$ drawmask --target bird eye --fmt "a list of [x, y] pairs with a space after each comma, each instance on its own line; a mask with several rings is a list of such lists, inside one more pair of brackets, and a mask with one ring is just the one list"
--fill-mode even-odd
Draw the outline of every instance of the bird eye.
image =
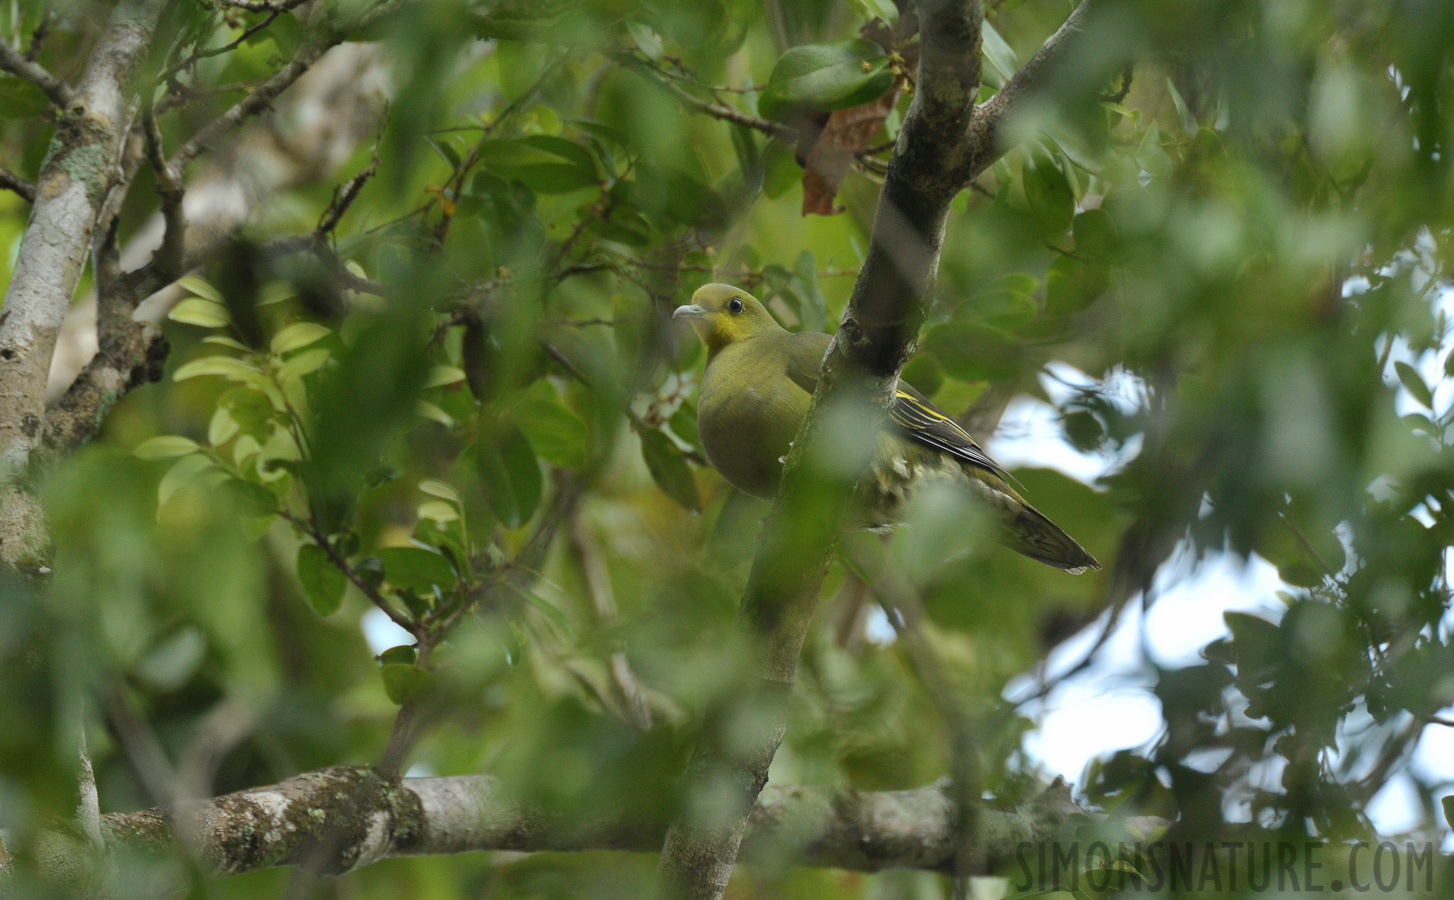
[[729, 301], [728, 306], [729, 311], [733, 314], [738, 314], [742, 312], [744, 308], [743, 302], [740, 298], [734, 297]]

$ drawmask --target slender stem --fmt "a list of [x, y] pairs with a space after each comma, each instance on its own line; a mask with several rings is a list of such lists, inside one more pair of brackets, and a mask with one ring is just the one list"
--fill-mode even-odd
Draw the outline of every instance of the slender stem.
[[28, 202], [34, 203], [36, 195], [36, 186], [5, 169], [0, 169], [0, 187], [12, 191]]
[[63, 109], [69, 107], [75, 95], [72, 88], [26, 55], [21, 53], [7, 41], [0, 39], [0, 69], [36, 86], [46, 95], [55, 106]]

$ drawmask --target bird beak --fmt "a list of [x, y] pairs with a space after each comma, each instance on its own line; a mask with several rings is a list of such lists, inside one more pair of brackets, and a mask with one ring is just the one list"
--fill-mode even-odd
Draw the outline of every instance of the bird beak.
[[703, 307], [697, 304], [678, 306], [674, 311], [672, 317], [674, 319], [699, 319], [704, 317], [708, 313]]

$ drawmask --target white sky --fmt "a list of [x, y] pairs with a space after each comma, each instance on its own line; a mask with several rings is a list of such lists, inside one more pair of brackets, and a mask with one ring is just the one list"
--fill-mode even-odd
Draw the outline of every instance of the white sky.
[[[1138, 606], [1129, 608], [1092, 665], [1059, 685], [1042, 701], [1027, 705], [1026, 713], [1039, 721], [1039, 728], [1026, 736], [1025, 751], [1052, 775], [1060, 775], [1076, 785], [1089, 761], [1122, 749], [1148, 746], [1159, 736], [1162, 725], [1159, 703], [1149, 689], [1147, 657], [1163, 666], [1184, 666], [1199, 661], [1201, 647], [1228, 634], [1222, 614], [1231, 610], [1255, 612], [1276, 620], [1284, 607], [1274, 596], [1283, 586], [1274, 566], [1256, 555], [1245, 564], [1228, 554], [1214, 554], [1193, 567], [1173, 557], [1158, 576], [1158, 598], [1147, 615]], [[1121, 462], [1079, 453], [1061, 439], [1054, 406], [1022, 396], [1007, 411], [1002, 429], [986, 448], [992, 457], [1008, 467], [1031, 465], [1053, 468], [1087, 483]], [[1401, 774], [1389, 781], [1367, 810], [1380, 834], [1397, 835], [1423, 824], [1411, 779]], [[1409, 765], [1425, 780], [1454, 784], [1454, 728], [1429, 725]], [[1051, 676], [1079, 662], [1101, 634], [1103, 619], [1057, 649], [1046, 663]], [[1430, 352], [1417, 359], [1397, 342], [1390, 361], [1402, 358], [1417, 367], [1431, 384], [1441, 383], [1444, 355]], [[1034, 694], [1036, 683], [1024, 677], [1007, 686], [1007, 698]], [[1058, 376], [1073, 383], [1087, 378], [1068, 366], [1053, 364]], [[1417, 405], [1402, 389], [1396, 404], [1401, 415]], [[1454, 847], [1454, 837], [1440, 820], [1447, 848]], [[1042, 379], [1050, 393], [1064, 389], [1049, 379]], [[1453, 613], [1446, 617], [1446, 628], [1454, 624]], [[1107, 721], [1119, 723], [1116, 729], [1106, 728]]]

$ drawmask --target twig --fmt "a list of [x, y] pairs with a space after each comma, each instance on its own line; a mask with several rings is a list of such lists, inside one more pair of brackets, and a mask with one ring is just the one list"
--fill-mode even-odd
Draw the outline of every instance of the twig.
[[168, 68], [157, 80], [162, 83], [171, 82], [179, 73], [192, 67], [201, 60], [222, 55], [235, 50], [249, 39], [267, 28], [280, 16], [308, 0], [284, 0], [276, 4], [266, 4], [259, 8], [248, 11], [268, 13], [267, 17], [260, 22], [247, 28], [239, 37], [225, 45], [219, 47], [196, 50], [185, 59]]
[[[246, 119], [269, 108], [272, 101], [296, 81], [329, 49], [343, 40], [351, 29], [331, 23], [324, 26], [299, 47], [290, 61], [231, 108], [211, 121], [175, 151], [169, 162], [179, 172], [222, 136], [241, 125]], [[356, 25], [360, 27], [388, 5], [380, 3], [374, 6]]]
[[[562, 68], [560, 64], [567, 54], [562, 53], [545, 65], [540, 74], [528, 89], [513, 101], [493, 120], [483, 127], [479, 139], [445, 182], [438, 196], [445, 199], [450, 192], [457, 196], [463, 188], [465, 180], [485, 149], [487, 143], [506, 122], [511, 120], [525, 108], [532, 103], [549, 79], [560, 74]], [[440, 222], [435, 229], [435, 236], [442, 244], [453, 218], [452, 207], [446, 205]], [[425, 208], [433, 205], [432, 198]]]
[[370, 179], [376, 174], [379, 161], [377, 141], [374, 146], [370, 162], [366, 167], [342, 185], [335, 188], [332, 199], [314, 233], [318, 236], [329, 235], [337, 228], [342, 218]]
[[301, 530], [317, 544], [331, 563], [376, 607], [386, 614], [394, 623], [417, 639], [419, 635], [419, 626], [389, 603], [378, 589], [364, 580], [332, 544], [313, 521], [296, 516], [284, 509], [279, 509], [277, 515]]
[[78, 776], [78, 803], [76, 815], [77, 824], [95, 848], [103, 847], [103, 836], [97, 786], [92, 761], [88, 749], [83, 718], [78, 736], [79, 771]]
[[1103, 96], [1102, 101], [1112, 103], [1120, 103], [1125, 99], [1131, 89], [1134, 72], [1134, 63], [1128, 63], [1122, 71], [1120, 87], [1114, 93]]
[[698, 111], [719, 119], [748, 127], [789, 143], [797, 142], [798, 130], [784, 124], [753, 116], [727, 105], [698, 98], [671, 79], [671, 76], [632, 53], [620, 52], [611, 55], [619, 62], [640, 72], [648, 73], [653, 80], [684, 104]]
[[[148, 106], [142, 112], [147, 159], [154, 173], [164, 224], [162, 243], [142, 270], [128, 274], [126, 280], [135, 275], [137, 281], [165, 285], [181, 277], [185, 243], [186, 220], [184, 209], [184, 189], [179, 168], [172, 165], [165, 159], [163, 143], [154, 110]], [[138, 300], [154, 291], [138, 291]]]
[[[411, 730], [420, 698], [413, 696], [405, 698], [396, 714], [394, 723], [379, 764], [380, 771], [396, 779], [400, 773], [411, 743]], [[417, 650], [415, 666], [422, 669], [427, 666], [435, 641], [435, 632], [428, 627], [420, 629], [416, 644]]]
[[[573, 521], [570, 533], [571, 544], [579, 560], [599, 629], [610, 630], [616, 626], [619, 616], [608, 570], [590, 533], [582, 520], [578, 518]], [[609, 658], [609, 671], [613, 684], [632, 722], [644, 732], [652, 727], [652, 714], [644, 699], [644, 690], [625, 653], [624, 646], [614, 649]]]
[[1337, 574], [1316, 549], [1285, 508], [1278, 512], [1279, 517], [1293, 534], [1301, 546], [1312, 558], [1329, 579], [1336, 579]]
[[146, 792], [155, 804], [170, 807], [182, 798], [179, 794], [180, 779], [155, 734], [148, 725], [132, 708], [124, 693], [126, 689], [122, 680], [118, 678], [105, 699], [106, 714]]
[[76, 95], [72, 88], [26, 55], [21, 53], [7, 41], [0, 37], [0, 69], [34, 85], [47, 95], [52, 104], [59, 108], [68, 108]]
[[1076, 37], [1084, 30], [1086, 20], [1100, 0], [1083, 0], [1060, 27], [990, 100], [975, 109], [970, 128], [973, 144], [972, 153], [967, 163], [967, 176], [975, 179], [1008, 149], [1001, 145], [999, 126], [1024, 98], [1043, 86], [1077, 42]]
[[42, 17], [40, 22], [31, 34], [31, 42], [24, 55], [26, 59], [32, 62], [37, 62], [44, 43], [49, 34], [53, 19], [53, 13], [48, 13]]
[[34, 184], [21, 178], [8, 170], [0, 168], [0, 187], [11, 191], [30, 203], [34, 203], [36, 195], [36, 188]]

